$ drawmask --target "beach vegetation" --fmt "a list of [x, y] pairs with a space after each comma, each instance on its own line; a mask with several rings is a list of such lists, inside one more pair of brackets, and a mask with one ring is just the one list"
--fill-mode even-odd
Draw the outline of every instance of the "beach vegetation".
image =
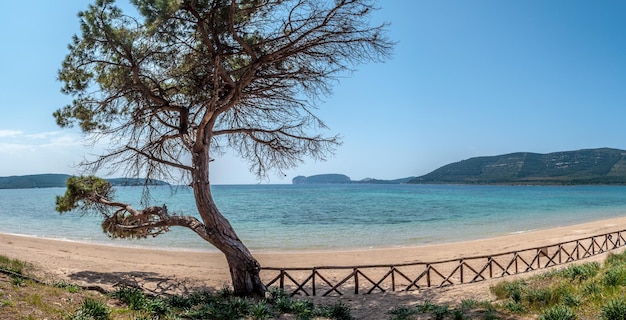
[[387, 313], [391, 315], [390, 319], [395, 320], [405, 320], [412, 319], [414, 315], [418, 314], [418, 312], [415, 308], [407, 306], [397, 306], [392, 309]]
[[600, 263], [596, 262], [589, 262], [591, 263], [575, 264], [570, 265], [561, 271], [556, 271], [562, 273], [564, 277], [570, 280], [581, 282], [588, 279], [595, 277], [598, 273], [601, 267]]
[[23, 277], [19, 276], [14, 275], [10, 276], [10, 283], [16, 287], [20, 287], [24, 285], [26, 280]]
[[[293, 297], [278, 288], [270, 288], [265, 298], [242, 297], [235, 295], [233, 291], [227, 288], [215, 291], [200, 291], [184, 295], [151, 296], [137, 287], [121, 287], [106, 295], [85, 290], [64, 281], [46, 283], [35, 279], [26, 272], [21, 278], [26, 279], [21, 287], [14, 286], [9, 275], [0, 275], [0, 318], [5, 319], [114, 319], [276, 319], [353, 319], [351, 308], [340, 300], [332, 300], [330, 304], [319, 305], [308, 299]], [[572, 265], [525, 278], [498, 282], [490, 290], [497, 299], [493, 301], [481, 301], [465, 299], [456, 304], [438, 304], [428, 300], [410, 306], [400, 305], [388, 310], [388, 319], [518, 319], [535, 318], [547, 320], [554, 319], [623, 319], [626, 314], [626, 284], [621, 284], [618, 280], [626, 262], [626, 253], [610, 254], [605, 264], [587, 263], [576, 266]]]
[[321, 134], [324, 124], [313, 112], [319, 99], [331, 93], [333, 84], [359, 64], [384, 61], [390, 56], [394, 43], [386, 38], [386, 24], [372, 25], [371, 17], [377, 8], [370, 0], [335, 1], [301, 0], [271, 1], [245, 0], [198, 1], [176, 0], [131, 0], [138, 14], [128, 15], [111, 0], [98, 0], [79, 14], [81, 32], [73, 38], [58, 75], [64, 93], [73, 97], [72, 103], [53, 112], [57, 123], [61, 127], [79, 126], [94, 142], [106, 142], [108, 146], [105, 151], [81, 163], [80, 167], [89, 174], [109, 170], [146, 181], [163, 180], [193, 187], [198, 215], [183, 216], [169, 212], [165, 206], [136, 209], [100, 193], [108, 188], [101, 179], [85, 176], [67, 183], [69, 193], [57, 199], [60, 211], [80, 207], [94, 209], [104, 217], [103, 229], [110, 237], [133, 239], [160, 235], [174, 226], [186, 227], [227, 255], [234, 294], [263, 296], [266, 290], [259, 276], [260, 266], [215, 203], [211, 189], [210, 170], [211, 162], [218, 162], [227, 151], [248, 161], [250, 169], [260, 180], [268, 177], [270, 172], [280, 174], [307, 159], [324, 160], [341, 143], [338, 136]]
[[272, 312], [271, 308], [267, 303], [266, 301], [262, 300], [250, 306], [250, 311], [249, 313], [251, 318], [255, 320], [263, 320], [268, 319], [272, 316]]
[[299, 319], [332, 319], [345, 320], [352, 319], [350, 308], [341, 302], [329, 305], [315, 305], [312, 301], [303, 299], [293, 299], [280, 290], [272, 289], [267, 298], [259, 299], [247, 298], [236, 296], [230, 291], [223, 290], [213, 293], [206, 291], [197, 292], [186, 295], [173, 295], [165, 297], [153, 297], [136, 288], [122, 287], [110, 293], [108, 297], [120, 302], [125, 307], [112, 310], [112, 315], [118, 315], [125, 317], [152, 319], [177, 319], [181, 318], [200, 319], [272, 319], [286, 315], [292, 315]]
[[508, 312], [522, 314], [536, 314], [541, 319], [568, 319], [585, 318], [604, 319], [621, 313], [621, 320], [626, 314], [626, 301], [621, 297], [626, 296], [626, 253], [610, 253], [604, 263], [592, 262], [577, 264], [572, 264], [564, 268], [550, 271], [520, 280], [502, 281], [491, 287], [491, 291], [499, 302], [495, 305], [499, 305]]
[[[9, 276], [0, 277], [0, 319], [6, 320], [29, 319], [101, 320], [142, 319], [153, 319], [170, 320], [179, 319], [250, 319], [254, 320], [275, 319], [324, 319], [353, 320], [350, 307], [341, 302], [319, 305], [309, 300], [292, 298], [280, 290], [272, 288], [267, 297], [263, 299], [237, 296], [231, 291], [219, 290], [215, 292], [201, 291], [183, 295], [152, 296], [137, 288], [121, 287], [107, 294], [80, 289], [81, 287], [63, 282], [26, 281], [26, 286], [16, 287], [9, 283]], [[79, 290], [67, 290], [75, 287]]]
[[600, 315], [602, 320], [622, 320], [626, 319], [626, 301], [622, 298], [618, 299], [613, 299], [609, 301], [601, 307], [601, 311]]
[[422, 303], [411, 306], [397, 306], [388, 311], [391, 320], [400, 320], [421, 319], [425, 316], [429, 316], [428, 319], [434, 319], [438, 320], [449, 319], [459, 320], [468, 319], [501, 319], [494, 305], [487, 301], [463, 300], [459, 305], [437, 304], [427, 300]]
[[106, 304], [101, 301], [91, 298], [86, 298], [83, 302], [80, 307], [76, 312], [72, 314], [67, 316], [67, 320], [109, 320], [111, 312]]
[[81, 289], [78, 285], [70, 283], [66, 281], [57, 281], [52, 284], [53, 287], [60, 288], [64, 289], [71, 293], [76, 293], [80, 291]]
[[[23, 269], [19, 277], [14, 275], [9, 275], [3, 272], [0, 276], [0, 319], [12, 320], [15, 319], [64, 319], [72, 314], [81, 307], [80, 305], [84, 299], [96, 296], [95, 294], [81, 290], [71, 291], [53, 284], [47, 284], [42, 281], [36, 280], [32, 274], [34, 268], [30, 266]], [[29, 266], [25, 263], [18, 263], [18, 265]], [[3, 262], [11, 259], [2, 258]], [[20, 286], [15, 286], [17, 280]], [[94, 319], [84, 317], [82, 319]], [[18, 261], [12, 261], [13, 264]]]
[[546, 309], [539, 317], [539, 320], [573, 320], [577, 319], [577, 318], [573, 311], [568, 307], [559, 305], [555, 305]]
[[119, 300], [126, 304], [131, 310], [149, 310], [150, 306], [149, 300], [146, 295], [142, 290], [136, 288], [124, 286], [111, 293], [110, 292], [110, 296]]
[[4, 271], [4, 273], [15, 273], [13, 274], [21, 275], [35, 268], [31, 264], [16, 259], [12, 259], [5, 256], [0, 255], [0, 270]]

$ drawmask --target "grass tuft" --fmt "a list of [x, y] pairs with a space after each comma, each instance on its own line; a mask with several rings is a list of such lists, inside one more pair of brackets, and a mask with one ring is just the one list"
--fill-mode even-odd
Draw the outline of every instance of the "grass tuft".
[[539, 317], [539, 320], [575, 320], [576, 316], [574, 312], [569, 308], [564, 306], [556, 305], [545, 309], [544, 313]]
[[5, 256], [0, 256], [0, 269], [21, 275], [24, 275], [28, 271], [32, 270], [34, 268], [31, 264], [15, 259], [11, 259]]
[[626, 319], [626, 301], [619, 299], [613, 299], [615, 300], [610, 300], [607, 304], [603, 305], [601, 309], [601, 320], [621, 320]]
[[100, 301], [90, 298], [88, 298], [83, 301], [80, 308], [73, 314], [67, 317], [67, 320], [110, 320], [110, 311], [106, 304]]

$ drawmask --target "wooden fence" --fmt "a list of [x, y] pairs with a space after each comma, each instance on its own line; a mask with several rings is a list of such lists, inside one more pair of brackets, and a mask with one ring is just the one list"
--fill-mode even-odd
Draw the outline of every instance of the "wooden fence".
[[308, 268], [284, 268], [264, 267], [261, 271], [261, 276], [267, 286], [277, 286], [292, 295], [321, 296], [339, 296], [349, 292], [356, 294], [393, 291], [407, 291], [433, 287], [443, 287], [458, 284], [472, 283], [537, 270], [583, 259], [619, 248], [626, 245], [626, 230], [618, 231], [546, 246], [490, 255], [464, 258], [433, 262], [420, 262], [384, 265], [342, 266], [323, 266]]

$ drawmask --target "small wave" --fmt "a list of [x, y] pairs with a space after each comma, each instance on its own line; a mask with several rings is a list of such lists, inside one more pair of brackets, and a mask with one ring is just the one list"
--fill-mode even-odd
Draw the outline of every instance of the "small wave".
[[529, 229], [527, 230], [523, 230], [510, 232], [509, 234], [514, 235], [518, 234], [522, 234], [535, 231], [537, 229]]

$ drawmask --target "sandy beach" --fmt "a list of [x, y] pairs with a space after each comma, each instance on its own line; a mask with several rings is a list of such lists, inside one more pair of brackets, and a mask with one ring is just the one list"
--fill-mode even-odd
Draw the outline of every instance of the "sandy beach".
[[[23, 236], [0, 234], [0, 254], [32, 263], [41, 277], [58, 280], [64, 280], [83, 285], [97, 285], [109, 290], [118, 285], [129, 285], [141, 287], [156, 294], [169, 293], [182, 293], [205, 288], [218, 289], [229, 283], [229, 275], [225, 259], [220, 252], [183, 252], [122, 247], [53, 240]], [[552, 244], [624, 229], [626, 225], [626, 217], [622, 217], [582, 224], [534, 231], [473, 241], [420, 246], [337, 251], [253, 252], [263, 267], [353, 266], [375, 264], [396, 264], [408, 262], [432, 262], [462, 257], [485, 255]], [[389, 293], [360, 296], [347, 295], [341, 298], [358, 309], [376, 306], [384, 309], [387, 304], [392, 305], [414, 303], [427, 299], [440, 302], [459, 301], [466, 297], [476, 299], [491, 299], [488, 288], [498, 279], [474, 284], [453, 286], [442, 289], [431, 289], [405, 293]], [[591, 258], [584, 261], [603, 260], [606, 254]]]

